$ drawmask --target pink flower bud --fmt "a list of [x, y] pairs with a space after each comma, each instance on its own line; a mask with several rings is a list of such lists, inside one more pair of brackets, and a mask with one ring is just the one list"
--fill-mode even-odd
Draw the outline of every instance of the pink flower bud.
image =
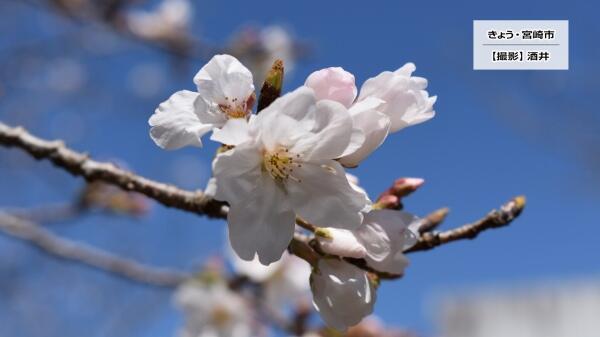
[[326, 253], [339, 256], [357, 258], [362, 258], [366, 256], [366, 249], [358, 240], [354, 233], [349, 230], [338, 228], [333, 228], [318, 228], [315, 233], [315, 237], [319, 243], [321, 250]]
[[378, 209], [402, 209], [402, 198], [406, 197], [415, 191], [424, 184], [424, 179], [420, 178], [400, 178], [395, 181], [393, 185], [380, 195], [377, 200], [376, 204]]
[[309, 75], [304, 85], [307, 86], [314, 90], [317, 99], [327, 99], [336, 101], [342, 104], [348, 108], [352, 105], [357, 95], [357, 90], [354, 76], [340, 67], [331, 67], [316, 71]]
[[424, 179], [420, 178], [398, 178], [394, 183], [392, 189], [395, 195], [401, 198], [410, 194], [415, 191], [425, 183]]

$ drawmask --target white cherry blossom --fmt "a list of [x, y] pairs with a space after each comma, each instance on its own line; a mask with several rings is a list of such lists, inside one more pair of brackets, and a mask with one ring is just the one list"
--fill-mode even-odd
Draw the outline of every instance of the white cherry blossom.
[[280, 310], [282, 306], [298, 304], [307, 298], [309, 287], [309, 277], [311, 272], [310, 265], [306, 262], [295, 256], [285, 252], [280, 260], [266, 266], [260, 263], [257, 257], [250, 261], [244, 260], [237, 256], [229, 244], [228, 245], [227, 254], [237, 274], [244, 275], [253, 281], [261, 284], [263, 290], [264, 304], [270, 307], [270, 309], [276, 311]]
[[420, 223], [420, 219], [408, 212], [384, 209], [382, 210], [374, 210], [365, 215], [363, 225], [355, 231], [356, 235], [367, 251], [365, 258], [369, 266], [378, 271], [385, 272], [398, 275], [402, 275], [409, 262], [403, 251], [413, 246], [417, 241], [417, 228]]
[[321, 249], [327, 253], [339, 256], [365, 259], [370, 267], [378, 271], [399, 275], [403, 274], [404, 270], [408, 265], [408, 260], [402, 252], [416, 243], [417, 237], [416, 229], [421, 220], [408, 212], [383, 209], [385, 210], [373, 210], [364, 216], [363, 224], [359, 228], [352, 231], [335, 228], [321, 228], [317, 230], [316, 237]]
[[433, 105], [437, 97], [429, 97], [426, 91], [427, 81], [423, 78], [410, 76], [415, 69], [414, 64], [409, 63], [394, 72], [384, 72], [377, 76], [366, 81], [360, 90], [360, 94], [356, 100], [357, 90], [354, 76], [340, 67], [332, 67], [313, 72], [306, 80], [305, 85], [314, 89], [318, 98], [335, 100], [348, 107], [353, 121], [353, 127], [364, 135], [364, 141], [360, 146], [348, 149], [340, 161], [344, 166], [351, 167], [356, 166], [383, 143], [389, 132], [395, 132], [407, 126], [416, 124], [426, 121], [434, 116]]
[[172, 40], [184, 38], [192, 18], [193, 9], [189, 0], [162, 0], [154, 10], [150, 11], [132, 11], [126, 15], [126, 22], [130, 30], [135, 34], [142, 37], [150, 39]]
[[340, 226], [351, 229], [358, 227], [362, 220], [361, 211], [367, 203], [365, 195], [353, 189], [347, 179], [343, 168], [335, 159], [340, 157], [351, 141], [352, 133], [352, 122], [345, 107], [331, 100], [317, 100], [312, 89], [305, 87], [300, 88], [277, 99], [259, 114], [250, 119], [249, 123], [238, 121], [229, 124], [213, 135], [213, 139], [236, 147], [218, 155], [213, 164], [213, 172], [217, 185], [215, 199], [227, 201], [230, 206], [228, 218], [230, 240], [233, 248], [242, 259], [251, 260], [257, 253], [260, 263], [267, 264], [278, 260], [292, 238], [296, 215], [318, 226]]
[[351, 264], [335, 258], [322, 258], [311, 275], [310, 283], [313, 295], [313, 304], [323, 320], [330, 327], [342, 331], [358, 323], [365, 317], [372, 313], [376, 297], [376, 289], [370, 281], [366, 272]]
[[379, 110], [390, 118], [391, 123], [390, 132], [396, 132], [406, 127], [424, 122], [434, 117], [435, 113], [433, 106], [437, 99], [437, 96], [430, 97], [426, 90], [428, 83], [425, 78], [412, 76], [412, 73], [416, 70], [416, 66], [412, 63], [406, 63], [405, 65], [393, 72], [385, 71], [373, 78], [368, 79], [362, 86], [357, 100], [359, 102], [372, 97], [380, 99], [385, 102], [384, 106]]
[[255, 99], [253, 80], [250, 71], [231, 55], [216, 55], [194, 76], [194, 82], [197, 86], [197, 92], [185, 90], [177, 92], [166, 101], [161, 103], [149, 120], [151, 137], [158, 146], [167, 149], [175, 149], [185, 146], [202, 146], [201, 137], [212, 129], [224, 127], [228, 121], [249, 118]]
[[197, 281], [188, 281], [180, 286], [174, 296], [175, 302], [185, 315], [185, 326], [180, 332], [180, 337], [250, 337], [255, 335], [253, 331], [252, 310], [240, 295], [230, 290], [225, 283], [220, 282], [208, 283]]

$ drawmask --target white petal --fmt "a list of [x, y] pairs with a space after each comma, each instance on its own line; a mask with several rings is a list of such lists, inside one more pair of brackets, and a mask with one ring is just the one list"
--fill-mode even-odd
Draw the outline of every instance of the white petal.
[[214, 177], [210, 177], [208, 181], [206, 186], [204, 190], [204, 194], [207, 196], [214, 198], [216, 193], [217, 185], [216, 180]]
[[369, 281], [366, 272], [348, 263], [335, 259], [321, 259], [316, 270], [311, 275], [311, 287], [313, 294], [313, 303], [317, 311], [320, 313], [321, 317], [329, 327], [342, 331], [360, 322], [363, 318], [372, 313], [376, 297], [375, 290]]
[[427, 80], [423, 78], [410, 76], [415, 69], [414, 64], [409, 63], [394, 72], [385, 71], [373, 78], [368, 79], [363, 85], [359, 94], [358, 101], [362, 101], [368, 97], [376, 97], [386, 101], [385, 105], [379, 111], [389, 116], [391, 121], [390, 132], [395, 132], [407, 126], [418, 124], [432, 118], [435, 114], [433, 107], [437, 97], [429, 97], [428, 93], [424, 90], [427, 86]]
[[279, 146], [284, 146], [294, 153], [302, 154], [304, 160], [321, 159], [331, 159], [338, 158], [348, 146], [352, 133], [352, 121], [346, 109], [339, 103], [325, 100], [317, 102], [312, 89], [305, 87], [300, 87], [292, 92], [280, 97], [250, 121], [250, 136], [259, 137], [267, 150], [272, 150]]
[[236, 273], [246, 276], [256, 282], [263, 282], [270, 278], [283, 267], [284, 260], [283, 259], [266, 266], [260, 263], [256, 255], [251, 261], [241, 259], [235, 252], [228, 241], [227, 243], [226, 251]]
[[327, 161], [307, 162], [293, 171], [294, 180], [288, 180], [286, 186], [290, 200], [295, 212], [304, 219], [318, 226], [352, 229], [357, 228], [363, 219], [360, 213], [367, 203], [365, 196], [351, 187], [340, 164], [332, 159]]
[[231, 204], [237, 204], [249, 199], [257, 186], [261, 181], [261, 159], [260, 150], [251, 144], [246, 143], [218, 155], [213, 162], [213, 175], [216, 181], [216, 188], [215, 197], [217, 200], [226, 201]]
[[278, 261], [286, 249], [292, 238], [295, 226], [295, 215], [288, 204], [283, 190], [269, 177], [265, 175], [260, 180], [251, 194], [244, 202], [231, 205], [228, 215], [229, 236], [232, 247], [239, 257], [246, 260], [251, 260], [257, 255], [260, 262], [265, 265]]
[[362, 225], [355, 231], [358, 238], [365, 248], [368, 256], [372, 260], [377, 261], [381, 261], [391, 254], [392, 246], [389, 237], [383, 228], [379, 225], [366, 220], [370, 213], [376, 212], [372, 211], [366, 215]]
[[229, 119], [221, 129], [215, 129], [210, 139], [217, 142], [228, 145], [236, 146], [250, 140], [248, 122], [243, 118], [236, 118], [234, 119]]
[[228, 119], [226, 115], [218, 108], [218, 103], [213, 102], [206, 99], [200, 95], [194, 103], [194, 107], [199, 120], [204, 124], [210, 124], [214, 128], [220, 128], [226, 123]]
[[196, 146], [203, 146], [200, 137], [212, 129], [211, 125], [201, 123], [194, 109], [194, 102], [199, 94], [185, 90], [174, 93], [167, 101], [161, 103], [149, 120], [150, 130], [150, 134], [155, 143], [162, 148], [169, 149], [176, 149], [187, 145]]
[[217, 103], [225, 103], [221, 100], [225, 97], [243, 99], [247, 99], [254, 91], [253, 81], [251, 72], [233, 56], [229, 55], [216, 55], [194, 76], [194, 82], [198, 87], [198, 91], [204, 98]]
[[315, 109], [316, 101], [314, 94], [311, 89], [305, 87], [301, 87], [280, 97], [257, 115], [252, 117], [250, 121], [250, 135], [260, 139], [263, 144], [268, 150], [272, 150], [279, 146], [290, 147], [305, 135], [312, 126], [313, 123], [306, 116], [309, 112]]
[[354, 127], [360, 129], [364, 135], [365, 139], [363, 143], [358, 148], [351, 152], [346, 153], [346, 155], [339, 160], [345, 167], [355, 167], [381, 145], [384, 141], [388, 134], [391, 122], [388, 116], [377, 111], [385, 102], [374, 97], [369, 97], [364, 100], [357, 103], [349, 110], [352, 117]]
[[316, 103], [316, 107], [306, 116], [305, 121], [310, 121], [311, 125], [310, 132], [299, 139], [291, 150], [297, 153], [303, 153], [304, 160], [334, 159], [341, 156], [348, 147], [353, 133], [352, 126], [352, 121], [348, 112], [342, 105], [336, 102], [323, 100]]
[[327, 228], [318, 228], [315, 236], [323, 252], [330, 254], [344, 257], [359, 258], [365, 257], [367, 252], [365, 248], [355, 235], [354, 232], [346, 229], [334, 228], [331, 227]]
[[251, 114], [252, 106], [254, 99], [254, 88], [252, 76], [249, 70], [242, 65], [239, 61], [232, 56], [228, 55], [216, 55], [198, 72], [194, 78], [201, 99], [196, 101], [196, 110], [201, 121], [206, 124], [210, 124], [218, 128], [223, 126], [229, 117], [233, 117], [237, 118], [247, 116]]
[[346, 173], [346, 177], [351, 187], [356, 191], [362, 194], [367, 201], [367, 203], [363, 209], [360, 212], [367, 213], [371, 210], [372, 206], [372, 202], [370, 199], [366, 190], [359, 185], [359, 178], [349, 173]]
[[395, 274], [403, 274], [404, 270], [408, 264], [408, 260], [403, 254], [404, 249], [413, 244], [413, 233], [409, 230], [409, 226], [420, 221], [417, 217], [409, 213], [400, 211], [390, 210], [374, 210], [366, 215], [362, 226], [357, 231], [357, 236], [361, 242], [367, 249], [367, 254], [366, 259], [369, 266], [379, 271], [387, 272]]
[[418, 124], [427, 121], [435, 116], [435, 112], [433, 109], [433, 105], [438, 97], [429, 97], [427, 92], [423, 90], [394, 90], [390, 95], [386, 101], [386, 108], [382, 111], [389, 116], [391, 120], [391, 125], [390, 132], [396, 132], [406, 127]]
[[364, 131], [359, 128], [353, 127], [351, 136], [350, 141], [347, 147], [342, 154], [341, 157], [342, 158], [354, 153], [360, 149], [363, 145], [365, 143], [366, 137]]

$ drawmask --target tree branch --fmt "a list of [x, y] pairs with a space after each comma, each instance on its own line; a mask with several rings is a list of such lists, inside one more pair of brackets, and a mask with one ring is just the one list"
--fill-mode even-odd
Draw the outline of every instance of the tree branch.
[[118, 186], [125, 190], [138, 192], [167, 206], [181, 209], [210, 217], [226, 218], [226, 210], [223, 203], [206, 196], [202, 191], [188, 191], [180, 189], [172, 185], [165, 184], [142, 177], [131, 172], [120, 168], [111, 163], [92, 160], [87, 154], [74, 151], [66, 147], [62, 141], [49, 141], [33, 136], [22, 127], [10, 127], [0, 122], [0, 144], [7, 147], [16, 147], [25, 151], [38, 160], [44, 159], [76, 176], [80, 176], [89, 181], [94, 181], [98, 180]]
[[97, 248], [60, 237], [30, 221], [2, 212], [0, 212], [0, 229], [3, 233], [22, 240], [56, 257], [76, 262], [113, 274], [144, 284], [163, 287], [171, 287], [176, 286], [191, 276], [187, 273], [161, 268], [153, 267], [101, 250]]
[[499, 210], [493, 210], [484, 217], [474, 223], [468, 224], [449, 230], [441, 232], [428, 232], [422, 233], [418, 242], [412, 247], [404, 252], [406, 253], [429, 250], [438, 246], [459, 240], [476, 238], [478, 234], [486, 230], [490, 229], [503, 227], [509, 225], [515, 218], [519, 216], [524, 208], [526, 201], [525, 196], [517, 196], [501, 206]]
[[[206, 195], [201, 191], [186, 191], [173, 186], [151, 180], [119, 168], [112, 164], [95, 161], [89, 158], [87, 154], [79, 153], [68, 148], [60, 141], [48, 141], [35, 137], [22, 128], [16, 128], [10, 127], [0, 122], [0, 145], [20, 148], [39, 160], [45, 159], [75, 175], [84, 177], [88, 181], [100, 180], [110, 184], [116, 185], [124, 189], [141, 193], [167, 206], [176, 208], [215, 218], [227, 218], [227, 208], [224, 203], [215, 200]], [[525, 206], [525, 198], [521, 196], [513, 199], [504, 205], [498, 210], [494, 210], [483, 218], [471, 224], [467, 224], [457, 228], [440, 232], [424, 232], [416, 244], [405, 253], [428, 250], [447, 243], [459, 240], [475, 238], [479, 233], [489, 229], [502, 227], [507, 225], [519, 215]], [[291, 244], [290, 249], [295, 250], [299, 247], [303, 247], [307, 244], [295, 237]]]

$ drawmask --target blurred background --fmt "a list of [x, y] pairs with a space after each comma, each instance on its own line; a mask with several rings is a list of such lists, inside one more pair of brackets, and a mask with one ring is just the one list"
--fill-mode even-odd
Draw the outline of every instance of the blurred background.
[[[477, 219], [515, 195], [525, 194], [529, 201], [524, 213], [511, 226], [481, 235], [477, 240], [450, 244], [428, 252], [410, 255], [411, 263], [403, 280], [382, 284], [375, 313], [385, 322], [423, 336], [546, 336], [599, 336], [600, 328], [600, 272], [600, 116], [596, 102], [600, 86], [598, 3], [580, 0], [572, 1], [437, 2], [260, 1], [168, 0], [0, 0], [0, 120], [10, 125], [21, 125], [42, 138], [62, 139], [72, 148], [90, 153], [96, 159], [114, 161], [144, 176], [188, 189], [203, 189], [210, 175], [210, 162], [216, 148], [210, 143], [204, 149], [160, 150], [149, 137], [147, 120], [158, 104], [180, 89], [195, 89], [191, 78], [214, 53], [232, 53], [254, 72], [258, 85], [274, 58], [283, 58], [286, 68], [284, 92], [298, 87], [312, 71], [329, 66], [341, 66], [355, 75], [358, 87], [368, 78], [412, 61], [418, 66], [415, 75], [429, 79], [429, 94], [438, 95], [435, 119], [395, 134], [353, 173], [373, 198], [400, 176], [424, 177], [426, 185], [405, 201], [405, 209], [420, 216], [445, 205], [452, 210], [442, 228], [451, 228]], [[152, 265], [189, 270], [197, 269], [207, 257], [223, 255], [225, 223], [162, 207], [137, 196], [123, 201], [118, 192], [86, 188], [84, 182], [45, 162], [37, 162], [19, 151], [2, 148], [0, 152], [0, 208], [38, 217], [51, 232]], [[0, 235], [0, 336], [174, 336], [183, 319], [172, 303], [172, 290], [143, 285], [55, 258], [9, 236]], [[566, 71], [472, 71], [472, 23], [474, 19], [562, 19], [570, 21], [570, 69]], [[83, 202], [93, 211], [78, 212]], [[104, 192], [116, 198], [94, 198]]]

